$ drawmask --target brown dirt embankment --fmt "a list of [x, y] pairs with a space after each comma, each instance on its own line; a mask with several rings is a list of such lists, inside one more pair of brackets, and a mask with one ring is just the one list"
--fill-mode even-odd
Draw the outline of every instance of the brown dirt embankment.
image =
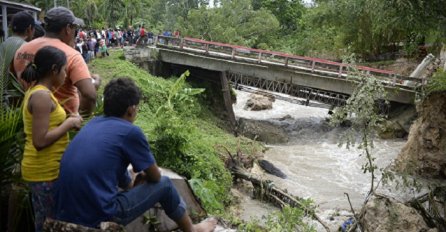
[[419, 175], [424, 177], [440, 179], [446, 179], [446, 91], [441, 92], [432, 93], [423, 100], [417, 107], [419, 117], [412, 126], [409, 134], [408, 141], [397, 158], [396, 163], [396, 169], [399, 171]]

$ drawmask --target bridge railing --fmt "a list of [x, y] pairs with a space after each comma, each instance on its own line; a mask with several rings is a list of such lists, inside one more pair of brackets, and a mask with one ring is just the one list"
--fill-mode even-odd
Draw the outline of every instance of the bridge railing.
[[[242, 46], [228, 44], [186, 37], [171, 37], [158, 35], [155, 40], [155, 45], [173, 47], [180, 49], [198, 52], [213, 56], [218, 56], [238, 60], [251, 62], [277, 64], [292, 68], [296, 68], [311, 72], [317, 72], [341, 78], [345, 78], [352, 69], [353, 65], [317, 58], [294, 55], [281, 52], [250, 48]], [[405, 88], [412, 88], [421, 84], [425, 84], [425, 80], [418, 78], [412, 78], [399, 75], [392, 71], [379, 69], [363, 66], [355, 66], [358, 71], [370, 74], [382, 80], [387, 84], [392, 85], [396, 85]]]

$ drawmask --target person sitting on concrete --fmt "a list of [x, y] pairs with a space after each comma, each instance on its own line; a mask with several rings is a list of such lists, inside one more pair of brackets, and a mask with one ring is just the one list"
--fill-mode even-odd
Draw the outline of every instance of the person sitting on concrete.
[[[193, 225], [186, 211], [185, 205], [169, 178], [162, 176], [144, 134], [141, 129], [133, 124], [136, 118], [141, 95], [139, 89], [131, 79], [125, 78], [119, 78], [109, 81], [104, 90], [104, 116], [94, 118], [82, 128], [69, 145], [62, 158], [60, 165], [60, 173], [55, 192], [55, 219], [90, 227], [97, 228], [103, 221], [111, 221], [124, 225], [128, 224], [154, 206], [157, 202], [161, 204], [166, 214], [184, 231], [195, 231], [202, 232], [213, 231], [216, 226], [216, 220], [212, 219]], [[126, 169], [131, 164], [135, 172], [140, 172], [145, 181], [134, 187], [134, 180]], [[118, 187], [126, 190], [120, 192]]]

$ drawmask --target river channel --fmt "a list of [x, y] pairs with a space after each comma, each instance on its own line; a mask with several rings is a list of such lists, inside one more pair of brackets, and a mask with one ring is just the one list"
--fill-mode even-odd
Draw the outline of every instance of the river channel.
[[[289, 178], [285, 179], [266, 174], [261, 174], [266, 178], [273, 180], [276, 186], [286, 189], [293, 195], [313, 199], [318, 208], [319, 212], [327, 217], [335, 212], [348, 214], [350, 206], [344, 193], [348, 193], [353, 206], [356, 210], [360, 208], [370, 187], [370, 174], [364, 174], [360, 167], [366, 162], [360, 150], [354, 148], [348, 149], [338, 146], [341, 135], [347, 128], [332, 128], [327, 125], [328, 109], [324, 108], [299, 105], [276, 99], [271, 110], [251, 111], [244, 109], [245, 104], [251, 93], [241, 91], [237, 91], [237, 104], [233, 106], [237, 118], [244, 118], [269, 121], [286, 130], [289, 138], [288, 142], [284, 144], [267, 144], [268, 149], [263, 157], [282, 170]], [[376, 159], [376, 164], [381, 168], [388, 166], [396, 157], [406, 141], [402, 139], [382, 140], [377, 138], [373, 152]]]

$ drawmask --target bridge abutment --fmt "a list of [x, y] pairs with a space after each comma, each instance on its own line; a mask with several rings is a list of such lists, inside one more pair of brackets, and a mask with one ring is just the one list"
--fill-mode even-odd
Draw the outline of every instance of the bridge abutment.
[[235, 97], [232, 93], [228, 78], [225, 71], [221, 71], [209, 70], [201, 68], [184, 65], [168, 63], [161, 60], [158, 48], [154, 47], [137, 48], [133, 47], [125, 47], [124, 50], [125, 58], [133, 63], [146, 70], [152, 75], [167, 78], [173, 76], [179, 76], [189, 69], [190, 75], [186, 80], [194, 87], [207, 89], [204, 93], [206, 95], [201, 99], [204, 101], [213, 109], [214, 114], [229, 123], [227, 126], [236, 133], [236, 128], [237, 122], [233, 110], [232, 105], [235, 101]]

